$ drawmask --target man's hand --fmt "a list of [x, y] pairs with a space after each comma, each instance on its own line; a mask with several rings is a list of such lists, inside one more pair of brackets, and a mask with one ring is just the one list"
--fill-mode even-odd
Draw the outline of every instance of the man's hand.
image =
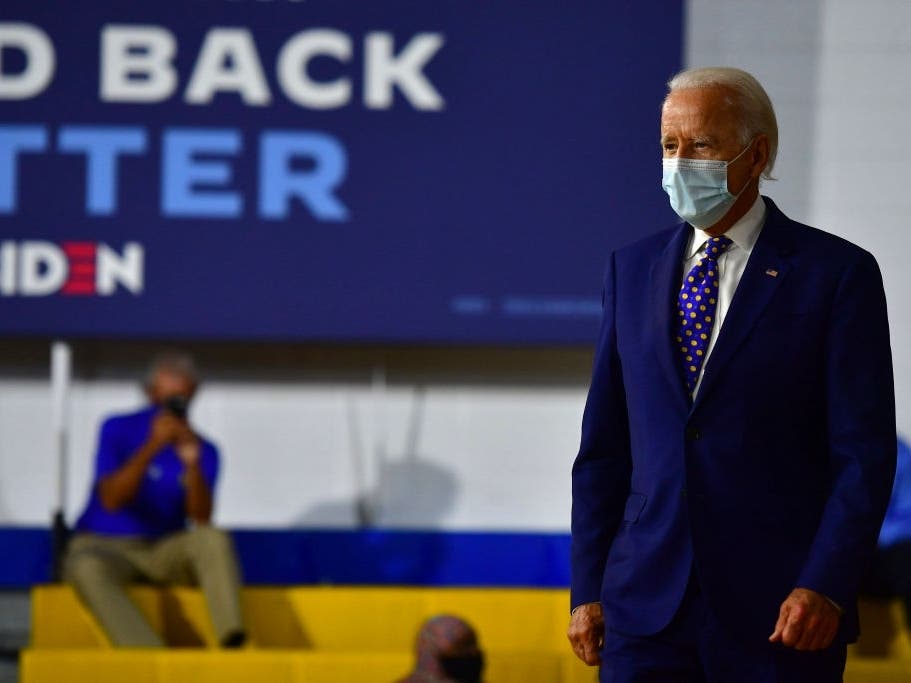
[[[101, 478], [98, 483], [98, 491], [102, 506], [107, 510], [112, 512], [120, 509], [135, 498], [145, 476], [148, 467], [162, 449], [171, 444], [178, 446], [178, 454], [188, 470], [192, 462], [197, 462], [199, 457], [199, 439], [192, 431], [187, 422], [167, 412], [162, 411], [153, 418], [147, 438], [140, 448], [116, 471]], [[185, 444], [189, 446], [185, 449], [181, 447]]]
[[149, 433], [148, 442], [153, 449], [157, 452], [167, 445], [175, 442], [185, 433], [188, 428], [185, 422], [172, 414], [167, 412], [161, 412], [153, 419]]
[[827, 648], [831, 643], [838, 629], [841, 615], [838, 609], [823, 594], [804, 588], [795, 588], [781, 606], [778, 620], [769, 641], [774, 643], [779, 642], [785, 646], [802, 651], [812, 651]]
[[194, 466], [199, 462], [201, 449], [198, 439], [194, 438], [178, 442], [175, 447], [176, 453], [185, 467], [190, 467]]
[[604, 635], [604, 620], [600, 603], [589, 603], [578, 606], [572, 613], [567, 633], [568, 638], [577, 657], [587, 664], [593, 666], [601, 663], [600, 652]]

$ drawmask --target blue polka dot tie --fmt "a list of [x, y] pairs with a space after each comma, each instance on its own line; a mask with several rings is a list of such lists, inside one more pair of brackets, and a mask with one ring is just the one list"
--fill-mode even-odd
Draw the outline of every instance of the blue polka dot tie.
[[704, 254], [686, 275], [678, 297], [678, 322], [675, 338], [683, 367], [688, 390], [691, 396], [695, 390], [701, 369], [705, 361], [707, 349], [715, 320], [719, 281], [718, 258], [733, 243], [728, 237], [720, 236], [711, 238], [704, 244]]

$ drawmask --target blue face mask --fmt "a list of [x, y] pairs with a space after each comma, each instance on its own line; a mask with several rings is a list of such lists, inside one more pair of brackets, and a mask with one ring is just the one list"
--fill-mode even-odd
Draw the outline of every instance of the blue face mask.
[[749, 143], [732, 161], [690, 159], [684, 158], [666, 158], [662, 160], [663, 173], [662, 186], [669, 196], [671, 207], [685, 221], [697, 228], [704, 229], [714, 225], [724, 216], [750, 183], [746, 183], [741, 191], [736, 195], [731, 194], [727, 187], [727, 167], [742, 156], [750, 147]]

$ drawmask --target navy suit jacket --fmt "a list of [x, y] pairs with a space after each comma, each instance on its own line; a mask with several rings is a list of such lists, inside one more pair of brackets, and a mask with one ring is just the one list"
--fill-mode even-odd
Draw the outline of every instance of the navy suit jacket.
[[695, 403], [690, 400], [671, 333], [686, 244], [692, 228], [685, 223], [614, 252], [605, 276], [602, 325], [583, 422], [581, 446], [573, 468], [572, 551], [572, 606], [601, 600], [608, 627], [634, 635], [652, 635], [666, 626], [677, 610], [693, 571], [709, 608], [722, 623], [752, 638], [768, 638], [782, 602], [795, 586], [819, 591], [845, 609], [839, 637], [849, 642], [857, 636], [856, 595], [860, 577], [873, 550], [891, 491], [896, 453], [894, 390], [885, 298], [878, 266], [871, 254], [842, 239], [790, 220], [766, 197], [767, 215], [708, 361]]

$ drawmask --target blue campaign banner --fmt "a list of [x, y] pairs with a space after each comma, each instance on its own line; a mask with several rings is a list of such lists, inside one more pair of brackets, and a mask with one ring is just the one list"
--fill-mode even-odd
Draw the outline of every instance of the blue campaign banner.
[[156, 2], [5, 0], [0, 6], [0, 335], [509, 344], [590, 344], [598, 327], [602, 268], [611, 249], [674, 221], [660, 187], [658, 119], [665, 81], [681, 66], [682, 1], [526, 0], [160, 0]]

